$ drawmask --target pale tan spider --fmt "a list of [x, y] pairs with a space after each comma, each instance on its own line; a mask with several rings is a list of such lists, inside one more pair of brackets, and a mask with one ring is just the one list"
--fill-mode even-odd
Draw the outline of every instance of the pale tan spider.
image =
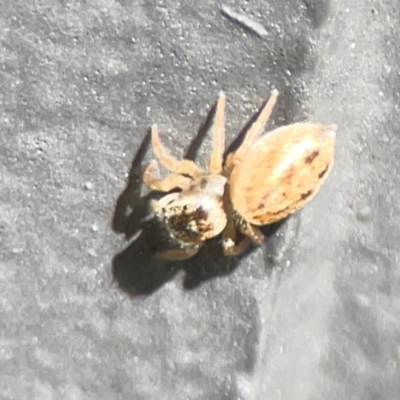
[[[162, 220], [171, 236], [179, 245], [179, 249], [171, 249], [156, 253], [157, 258], [168, 260], [183, 260], [195, 256], [205, 241], [222, 233], [222, 242], [223, 250], [226, 255], [238, 255], [246, 249], [250, 241], [257, 245], [262, 243], [264, 236], [256, 226], [271, 224], [284, 218], [300, 208], [316, 194], [328, 175], [333, 164], [336, 126], [304, 123], [293, 124], [279, 128], [260, 138], [277, 100], [278, 91], [274, 90], [271, 96], [246, 134], [241, 145], [234, 153], [230, 153], [224, 162], [223, 158], [225, 137], [225, 95], [220, 91], [214, 119], [211, 156], [206, 171], [194, 162], [186, 159], [180, 160], [173, 157], [161, 143], [156, 125], [152, 125], [151, 138], [154, 153], [160, 161], [171, 173], [163, 180], [156, 179], [152, 174], [158, 163], [153, 160], [143, 172], [143, 182], [155, 191], [168, 192], [176, 188], [181, 191], [167, 194], [159, 200], [152, 202], [152, 209], [156, 216]], [[236, 243], [237, 230], [245, 236], [240, 242]]]

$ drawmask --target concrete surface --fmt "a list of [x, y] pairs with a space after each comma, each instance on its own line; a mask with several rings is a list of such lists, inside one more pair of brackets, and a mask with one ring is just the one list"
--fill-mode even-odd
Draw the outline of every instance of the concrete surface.
[[[400, 22], [398, 1], [233, 1], [110, 1], [0, 1], [0, 120], [1, 154], [0, 211], [0, 399], [247, 399], [385, 399], [400, 399], [400, 191], [399, 46]], [[146, 129], [156, 121], [177, 157], [186, 151], [222, 88], [228, 96], [228, 138], [232, 141], [275, 86], [282, 93], [270, 127], [302, 120], [338, 123], [337, 160], [333, 174], [317, 198], [301, 212], [279, 226], [270, 228], [266, 245], [238, 259], [225, 260], [214, 242], [191, 262], [164, 264], [154, 262], [149, 255], [163, 235], [150, 223], [143, 224], [144, 233], [135, 240], [145, 208], [141, 202], [130, 215], [126, 214], [138, 188], [136, 177], [141, 161], [145, 164], [151, 155], [145, 152]], [[196, 158], [203, 162], [210, 147], [207, 134]]]

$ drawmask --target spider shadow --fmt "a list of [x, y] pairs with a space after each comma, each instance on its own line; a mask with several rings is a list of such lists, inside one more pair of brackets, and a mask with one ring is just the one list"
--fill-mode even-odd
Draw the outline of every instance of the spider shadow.
[[[122, 192], [117, 201], [112, 221], [112, 228], [114, 232], [123, 234], [127, 240], [133, 239], [126, 249], [112, 257], [112, 273], [114, 279], [122, 290], [133, 296], [148, 295], [156, 291], [164, 284], [174, 278], [179, 271], [183, 270], [185, 274], [182, 287], [189, 290], [196, 288], [205, 281], [232, 273], [238, 266], [241, 259], [245, 257], [255, 249], [251, 245], [247, 251], [237, 257], [227, 257], [223, 254], [220, 236], [207, 241], [196, 256], [188, 260], [182, 261], [159, 261], [153, 255], [158, 251], [177, 245], [171, 241], [165, 228], [155, 219], [146, 218], [149, 212], [149, 203], [151, 199], [159, 198], [162, 194], [155, 192], [151, 192], [145, 196], [141, 196], [143, 162], [150, 143], [150, 131], [144, 138], [132, 162], [126, 188]], [[206, 135], [212, 126], [216, 108], [216, 102], [209, 111], [205, 120], [199, 128], [186, 153], [184, 158], [194, 159]], [[235, 141], [228, 148], [226, 154], [238, 147], [243, 136], [258, 114], [257, 112], [246, 124]], [[272, 236], [284, 221], [261, 228], [267, 239]]]
[[[240, 264], [240, 260], [256, 249], [250, 246], [247, 251], [237, 257], [226, 257], [223, 253], [220, 238], [209, 240], [193, 258], [183, 261], [165, 261], [157, 260], [154, 256], [155, 252], [160, 249], [159, 244], [167, 241], [163, 228], [158, 222], [148, 221], [143, 229], [142, 234], [125, 249], [114, 257], [112, 271], [114, 279], [122, 290], [132, 296], [148, 295], [154, 292], [176, 276], [179, 271], [184, 271], [183, 289], [192, 290], [198, 287], [203, 283], [214, 278], [232, 274]], [[262, 228], [262, 230], [267, 239], [273, 236], [282, 222]]]

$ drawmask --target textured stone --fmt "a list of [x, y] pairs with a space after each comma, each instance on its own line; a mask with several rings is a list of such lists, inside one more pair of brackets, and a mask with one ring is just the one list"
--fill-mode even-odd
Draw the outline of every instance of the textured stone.
[[[261, 36], [221, 12], [221, 4], [210, 0], [196, 2], [156, 1], [14, 1], [0, 5], [0, 133], [1, 137], [0, 226], [0, 398], [5, 399], [261, 399], [399, 399], [400, 387], [400, 275], [399, 256], [400, 222], [399, 49], [400, 13], [397, 1], [258, 1], [238, 3], [228, 0], [222, 4], [263, 30]], [[217, 243], [212, 243], [194, 259], [184, 263], [157, 263], [149, 256], [164, 234], [148, 221], [138, 237], [138, 221], [146, 213], [143, 203], [128, 208], [137, 187], [138, 164], [152, 157], [143, 151], [130, 167], [151, 123], [157, 122], [164, 139], [177, 157], [184, 154], [222, 88], [228, 99], [228, 140], [232, 140], [275, 87], [282, 93], [270, 127], [306, 120], [338, 124], [337, 159], [333, 173], [319, 195], [304, 210], [278, 226], [271, 227], [265, 245], [237, 260], [224, 260]], [[210, 144], [207, 135], [196, 159], [204, 163]], [[126, 173], [130, 171], [130, 188], [126, 189]], [[130, 244], [111, 227], [131, 238]]]

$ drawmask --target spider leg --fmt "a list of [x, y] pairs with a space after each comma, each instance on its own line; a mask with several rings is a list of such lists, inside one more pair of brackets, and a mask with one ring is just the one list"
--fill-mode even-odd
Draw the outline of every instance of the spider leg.
[[166, 148], [161, 143], [158, 131], [157, 125], [153, 125], [151, 129], [151, 140], [154, 153], [158, 158], [163, 165], [170, 171], [177, 174], [182, 174], [187, 175], [192, 177], [196, 177], [203, 174], [205, 172], [192, 161], [187, 159], [179, 160], [172, 156]]
[[178, 261], [186, 260], [192, 257], [197, 254], [202, 245], [194, 244], [192, 245], [188, 245], [184, 247], [177, 249], [171, 249], [160, 251], [155, 254], [156, 259], [160, 260], [169, 261]]
[[235, 256], [239, 255], [245, 251], [248, 246], [250, 242], [249, 238], [245, 237], [236, 245], [236, 228], [232, 221], [228, 221], [228, 223], [226, 227], [222, 233], [222, 237], [223, 241], [222, 240], [223, 251], [226, 256]]
[[269, 118], [276, 103], [279, 93], [277, 90], [273, 90], [269, 99], [261, 111], [255, 122], [251, 126], [247, 132], [242, 143], [239, 147], [227, 160], [228, 167], [238, 163], [242, 161], [244, 156], [249, 148], [254, 142], [258, 138], [262, 135], [266, 124]]
[[215, 115], [213, 127], [212, 151], [209, 163], [209, 169], [210, 173], [215, 174], [220, 174], [222, 170], [224, 148], [225, 146], [225, 107], [226, 99], [225, 94], [221, 91], [218, 98]]
[[188, 186], [189, 186], [193, 179], [182, 175], [176, 174], [170, 174], [165, 178], [161, 180], [158, 179], [153, 176], [153, 172], [157, 167], [157, 162], [153, 159], [150, 164], [146, 167], [143, 173], [142, 178], [143, 182], [149, 187], [153, 190], [165, 192], [171, 191], [172, 189], [179, 188], [183, 189]]
[[261, 245], [265, 237], [264, 236], [260, 229], [259, 229], [250, 223], [244, 220], [243, 219], [239, 225], [239, 227], [240, 231], [245, 235], [250, 238], [253, 243], [257, 245]]

